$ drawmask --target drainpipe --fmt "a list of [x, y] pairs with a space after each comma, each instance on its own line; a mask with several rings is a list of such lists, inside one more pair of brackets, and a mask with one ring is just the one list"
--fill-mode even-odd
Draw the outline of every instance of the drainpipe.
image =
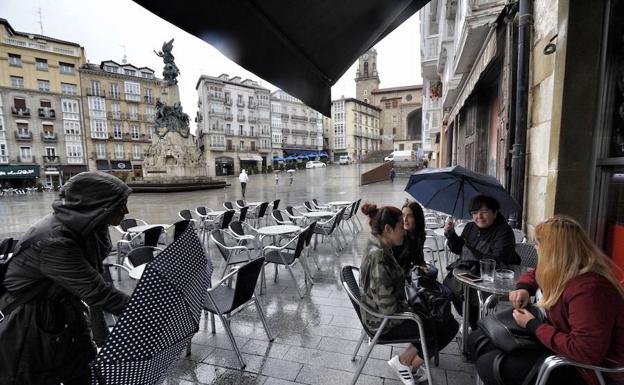
[[524, 200], [524, 187], [526, 156], [526, 144], [528, 112], [529, 70], [530, 47], [531, 45], [530, 38], [533, 21], [531, 5], [531, 0], [519, 0], [519, 9], [518, 46], [517, 78], [515, 116], [514, 143], [512, 147], [512, 164], [511, 195], [520, 206], [520, 210], [510, 217], [510, 224], [516, 228], [522, 228], [522, 223]]

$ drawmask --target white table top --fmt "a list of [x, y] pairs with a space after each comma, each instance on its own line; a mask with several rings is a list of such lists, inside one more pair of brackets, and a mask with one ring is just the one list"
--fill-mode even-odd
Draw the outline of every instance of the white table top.
[[136, 280], [140, 279], [144, 271], [148, 264], [146, 263], [138, 266], [137, 266], [130, 270], [129, 275], [129, 277]]
[[140, 233], [152, 228], [160, 226], [161, 227], [166, 228], [170, 226], [171, 225], [165, 224], [153, 224], [149, 225], [142, 225], [131, 227], [127, 229], [127, 232], [132, 233]]
[[265, 202], [247, 202], [247, 205], [250, 206], [258, 206], [262, 204], [263, 203]]
[[298, 232], [302, 230], [302, 228], [298, 226], [292, 225], [275, 225], [271, 226], [268, 226], [257, 229], [257, 233], [261, 235], [269, 235], [267, 236], [276, 235], [280, 235]]
[[345, 206], [350, 204], [353, 202], [347, 201], [334, 201], [330, 202], [327, 202], [327, 205], [334, 206]]
[[216, 210], [218, 211], [213, 211], [207, 212], [206, 216], [211, 217], [215, 217], [219, 215], [223, 214], [227, 211], [225, 210]]
[[336, 214], [334, 212], [324, 211], [314, 211], [312, 212], [306, 212], [302, 213], [303, 216], [311, 218], [317, 218], [330, 217]]

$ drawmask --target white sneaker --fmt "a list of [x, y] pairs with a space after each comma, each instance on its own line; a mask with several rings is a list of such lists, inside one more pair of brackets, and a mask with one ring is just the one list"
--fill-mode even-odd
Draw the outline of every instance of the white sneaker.
[[410, 366], [404, 365], [399, 361], [399, 356], [395, 356], [390, 360], [386, 362], [394, 369], [398, 376], [401, 380], [403, 384], [408, 385], [415, 385], [414, 377], [413, 377]]
[[420, 366], [414, 371], [412, 371], [412, 373], [415, 383], [419, 383], [425, 381], [427, 381], [427, 374], [425, 369], [424, 364]]

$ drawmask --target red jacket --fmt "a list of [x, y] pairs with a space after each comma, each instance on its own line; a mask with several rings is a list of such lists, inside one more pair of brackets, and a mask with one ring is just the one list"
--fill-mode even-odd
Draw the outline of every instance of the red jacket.
[[[624, 367], [624, 300], [614, 286], [604, 277], [595, 273], [584, 273], [573, 278], [568, 282], [560, 298], [547, 312], [549, 323], [542, 323], [533, 319], [526, 325], [545, 346], [559, 355], [580, 363], [610, 367]], [[520, 277], [516, 284], [518, 289], [527, 289], [532, 296], [538, 288], [533, 269]], [[592, 371], [581, 370], [582, 377], [591, 385], [599, 385], [598, 379]]]

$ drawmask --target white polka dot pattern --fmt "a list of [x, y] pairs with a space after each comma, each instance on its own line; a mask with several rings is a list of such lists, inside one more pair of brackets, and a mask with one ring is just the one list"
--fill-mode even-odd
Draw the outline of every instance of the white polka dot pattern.
[[202, 305], [212, 272], [212, 266], [192, 226], [189, 227], [147, 266], [127, 306], [92, 365], [92, 384], [158, 384], [165, 378], [168, 368], [175, 362], [198, 328]]

